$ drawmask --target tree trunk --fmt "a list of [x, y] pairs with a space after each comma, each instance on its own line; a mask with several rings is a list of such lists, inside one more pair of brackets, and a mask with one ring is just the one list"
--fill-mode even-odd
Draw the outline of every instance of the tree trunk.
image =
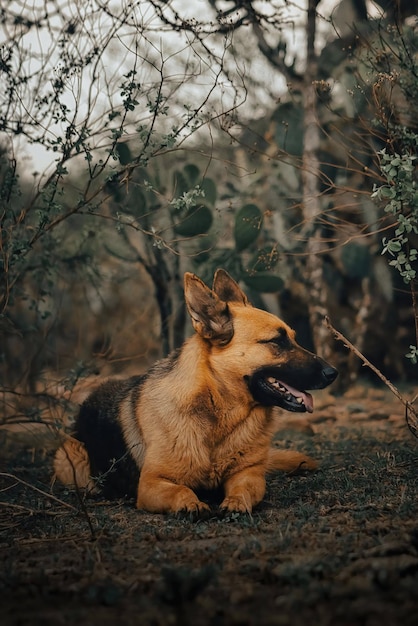
[[320, 165], [318, 157], [318, 151], [320, 143], [320, 133], [317, 115], [317, 97], [315, 81], [317, 74], [317, 60], [315, 50], [316, 24], [316, 7], [319, 0], [309, 0], [307, 23], [307, 60], [304, 85], [304, 141], [302, 173], [303, 203], [304, 226], [303, 231], [307, 241], [306, 252], [306, 278], [309, 290], [309, 314], [313, 340], [316, 352], [325, 358], [329, 357], [330, 347], [330, 338], [324, 324], [324, 317], [327, 313], [327, 291], [323, 273], [323, 260], [321, 253], [325, 245], [322, 240], [321, 227], [318, 219], [321, 212], [319, 187], [320, 175]]

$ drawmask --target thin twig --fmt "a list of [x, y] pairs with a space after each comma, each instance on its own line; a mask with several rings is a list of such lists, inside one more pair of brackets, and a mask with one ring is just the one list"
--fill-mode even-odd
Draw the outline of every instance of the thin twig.
[[86, 505], [81, 493], [79, 486], [77, 482], [77, 475], [75, 466], [66, 448], [64, 446], [64, 450], [68, 461], [72, 468], [73, 478], [75, 491], [80, 507], [86, 519], [91, 535], [92, 542], [96, 539], [96, 534]]
[[[418, 414], [412, 404], [417, 399], [417, 395], [411, 401], [404, 398], [395, 385], [384, 376], [381, 371], [368, 360], [345, 336], [333, 327], [328, 316], [325, 316], [324, 322], [329, 331], [333, 334], [336, 339], [340, 341], [363, 362], [364, 365], [368, 367], [378, 376], [405, 407], [405, 418], [409, 429], [414, 436], [418, 438]], [[410, 419], [412, 414], [413, 420]]]
[[0, 477], [10, 478], [39, 493], [48, 498], [53, 500], [58, 503], [74, 511], [78, 512], [77, 508], [44, 491], [25, 481], [12, 474], [0, 472]]
[[9, 508], [17, 509], [25, 512], [34, 513], [33, 509], [31, 509], [27, 507], [13, 503], [5, 502], [1, 502], [0, 500], [0, 506], [3, 506]]
[[[37, 511], [29, 507], [20, 505], [14, 503], [6, 502], [1, 502], [0, 500], [0, 507], [10, 508], [14, 509], [31, 514], [35, 514], [40, 511]], [[58, 516], [63, 514], [62, 512], [52, 511], [42, 511], [43, 514], [49, 516]]]

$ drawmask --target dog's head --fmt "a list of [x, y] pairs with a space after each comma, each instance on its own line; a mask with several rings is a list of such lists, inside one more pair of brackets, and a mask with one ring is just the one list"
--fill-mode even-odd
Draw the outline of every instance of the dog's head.
[[245, 389], [257, 403], [266, 406], [279, 406], [289, 411], [300, 412], [313, 412], [313, 399], [308, 390], [325, 388], [334, 381], [338, 371], [318, 356], [306, 350], [297, 344], [294, 331], [276, 316], [252, 306], [238, 284], [223, 270], [217, 270], [211, 290], [198, 277], [190, 273], [185, 273], [185, 301], [195, 330], [206, 343], [214, 370], [222, 379]]

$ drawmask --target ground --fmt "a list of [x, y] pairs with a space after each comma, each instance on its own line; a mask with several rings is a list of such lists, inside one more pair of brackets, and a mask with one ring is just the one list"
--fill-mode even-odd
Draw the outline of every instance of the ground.
[[[321, 461], [320, 469], [312, 474], [271, 476], [265, 500], [251, 515], [220, 516], [214, 507], [213, 515], [201, 521], [136, 512], [133, 502], [86, 500], [58, 485], [51, 486], [51, 447], [27, 430], [27, 436], [3, 431], [0, 439], [2, 458], [0, 481], [0, 623], [4, 626], [70, 625], [85, 626], [124, 624], [146, 626], [185, 625], [337, 626], [414, 625], [418, 623], [418, 504], [417, 491], [418, 441], [408, 428], [402, 404], [386, 389], [359, 385], [337, 398], [325, 391], [315, 393], [316, 411], [307, 417], [283, 413], [275, 444], [307, 452]], [[411, 398], [416, 389], [407, 389], [404, 396]]]

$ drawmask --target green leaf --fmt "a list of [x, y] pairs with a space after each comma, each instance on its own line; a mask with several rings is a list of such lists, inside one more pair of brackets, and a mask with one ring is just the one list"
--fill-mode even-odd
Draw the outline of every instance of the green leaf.
[[301, 104], [295, 104], [292, 102], [288, 102], [279, 105], [273, 114], [273, 120], [275, 124], [275, 140], [278, 147], [290, 155], [301, 156], [303, 152], [303, 126], [304, 112]]
[[279, 259], [279, 255], [276, 245], [269, 245], [271, 246], [266, 246], [258, 250], [254, 255], [248, 265], [248, 269], [251, 273], [255, 271], [258, 272], [269, 271], [276, 267]]
[[137, 188], [133, 197], [129, 199], [126, 208], [129, 212], [137, 217], [143, 217], [146, 213], [148, 209], [147, 206], [147, 201], [144, 193], [138, 188]]
[[127, 142], [121, 142], [117, 143], [115, 148], [121, 165], [128, 165], [133, 159], [129, 146]]
[[[370, 251], [368, 247], [355, 242], [350, 242], [343, 247], [341, 251], [341, 262], [348, 277], [354, 279], [361, 279], [367, 277], [369, 274], [371, 262], [371, 258]], [[388, 246], [389, 248], [390, 242], [389, 241]]]
[[203, 204], [200, 204], [191, 208], [187, 211], [180, 221], [177, 222], [174, 226], [174, 231], [178, 234], [185, 237], [192, 237], [207, 233], [212, 224], [213, 218], [212, 212], [210, 208]]
[[387, 246], [389, 251], [394, 252], [400, 252], [402, 248], [402, 246], [400, 242], [394, 239], [389, 241]]
[[191, 187], [193, 187], [197, 184], [198, 180], [200, 177], [200, 171], [198, 167], [196, 165], [192, 164], [187, 164], [183, 169], [186, 180], [188, 181]]
[[175, 171], [173, 177], [174, 197], [179, 198], [188, 191], [190, 187], [187, 182], [183, 174], [179, 171]]
[[278, 276], [271, 274], [267, 272], [258, 272], [251, 275], [244, 275], [242, 278], [246, 285], [246, 286], [255, 291], [263, 293], [274, 293], [280, 291], [282, 288], [284, 283], [283, 279]]
[[239, 252], [245, 249], [256, 240], [259, 235], [263, 220], [262, 214], [259, 208], [253, 204], [246, 204], [238, 212], [235, 219], [234, 234], [235, 242], [237, 251]]
[[217, 196], [217, 190], [215, 182], [210, 178], [205, 178], [201, 183], [200, 187], [204, 192], [205, 196], [205, 200], [212, 206], [215, 204]]
[[396, 191], [394, 187], [383, 186], [378, 190], [378, 194], [379, 193], [381, 198], [390, 199], [394, 198], [396, 195]]

